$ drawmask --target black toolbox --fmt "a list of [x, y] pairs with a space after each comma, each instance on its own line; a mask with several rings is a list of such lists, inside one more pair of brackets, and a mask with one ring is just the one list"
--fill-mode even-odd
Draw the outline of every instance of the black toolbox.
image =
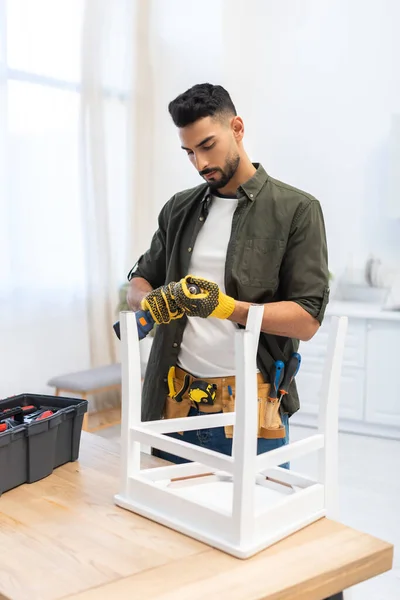
[[4, 418], [4, 411], [32, 405], [41, 409], [54, 409], [54, 414], [40, 420], [18, 424], [0, 433], [0, 494], [24, 483], [32, 483], [50, 475], [55, 467], [78, 459], [83, 418], [88, 408], [88, 400], [33, 394], [21, 394], [0, 401], [0, 412]]

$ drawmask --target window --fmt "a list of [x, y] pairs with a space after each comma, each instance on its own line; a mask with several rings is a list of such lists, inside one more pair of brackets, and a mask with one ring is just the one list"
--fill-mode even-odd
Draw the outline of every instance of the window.
[[83, 1], [79, 0], [2, 0], [2, 42], [1, 131], [3, 155], [1, 221], [3, 272], [0, 285], [10, 291], [22, 284], [43, 287], [62, 285], [77, 285], [82, 282], [83, 272], [81, 223], [79, 197], [79, 105], [80, 49]]
[[[0, 74], [0, 195], [0, 245], [1, 265], [0, 290], [15, 290], [21, 285], [30, 285], [38, 292], [51, 289], [84, 289], [85, 263], [83, 239], [81, 140], [81, 42], [85, 0], [0, 0], [0, 17], [2, 30], [0, 50], [1, 69]], [[94, 57], [105, 98], [103, 118], [107, 142], [105, 146], [108, 184], [116, 187], [114, 206], [116, 213], [127, 198], [122, 188], [126, 184], [125, 153], [120, 143], [126, 143], [126, 117], [128, 53], [124, 46], [129, 38], [122, 31], [126, 17], [126, 0], [121, 0], [109, 7], [103, 2], [98, 3], [110, 13], [102, 42], [104, 56]], [[122, 235], [120, 222], [112, 222], [110, 226], [115, 235]], [[116, 258], [121, 269], [125, 265], [120, 247]]]
[[128, 119], [130, 96], [132, 41], [134, 29], [131, 0], [0, 0], [0, 333], [2, 341], [0, 352], [0, 397], [22, 392], [49, 392], [46, 383], [54, 374], [88, 368], [90, 364], [105, 364], [112, 359], [112, 342], [110, 332], [117, 303], [119, 282], [125, 278], [126, 214], [129, 184]]
[[11, 78], [16, 71], [20, 76], [53, 78], [60, 81], [78, 83], [80, 76], [81, 34], [84, 4], [84, 0], [7, 0], [7, 60]]

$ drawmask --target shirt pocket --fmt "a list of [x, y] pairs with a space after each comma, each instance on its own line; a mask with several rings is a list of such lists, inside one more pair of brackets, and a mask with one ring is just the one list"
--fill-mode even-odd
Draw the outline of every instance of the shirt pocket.
[[260, 287], [276, 288], [277, 286], [280, 268], [285, 248], [285, 244], [283, 240], [275, 239], [247, 239], [244, 244], [241, 264], [239, 271], [239, 278], [242, 285]]

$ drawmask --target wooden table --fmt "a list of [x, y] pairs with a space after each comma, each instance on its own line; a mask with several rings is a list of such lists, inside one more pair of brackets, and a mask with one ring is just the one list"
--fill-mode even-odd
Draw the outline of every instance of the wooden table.
[[[387, 543], [328, 519], [322, 519], [246, 561], [241, 561], [114, 505], [113, 496], [118, 490], [118, 444], [83, 431], [79, 461], [59, 468], [49, 477], [34, 484], [22, 486], [6, 493], [0, 499], [0, 597], [15, 600], [52, 600], [60, 598], [79, 600], [127, 599], [188, 600], [218, 599], [243, 600], [267, 599], [274, 600], [319, 600], [391, 568], [394, 547]], [[159, 464], [160, 460], [143, 455], [143, 462], [148, 466]]]

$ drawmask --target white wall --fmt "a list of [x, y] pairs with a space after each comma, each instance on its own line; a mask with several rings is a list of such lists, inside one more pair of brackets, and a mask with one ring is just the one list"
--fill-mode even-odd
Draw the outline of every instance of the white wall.
[[[389, 133], [391, 114], [400, 111], [400, 69], [396, 63], [400, 54], [400, 1], [393, 0], [205, 0], [199, 5], [183, 0], [152, 0], [151, 63], [154, 90], [153, 129], [150, 155], [145, 144], [143, 152], [152, 167], [147, 192], [139, 195], [142, 205], [149, 204], [149, 222], [144, 224], [151, 236], [159, 209], [175, 192], [202, 182], [180, 147], [177, 133], [167, 111], [168, 102], [193, 84], [208, 81], [226, 85], [246, 123], [246, 144], [252, 159], [261, 161], [271, 174], [310, 192], [321, 200], [325, 212], [330, 250], [330, 267], [336, 274], [343, 270], [351, 252], [354, 264], [362, 264], [370, 250], [389, 260], [400, 256], [400, 220], [392, 220], [386, 215]], [[47, 376], [88, 366], [89, 358], [86, 343], [75, 344], [87, 327], [83, 297], [71, 293], [37, 307], [38, 299], [24, 287], [16, 295], [11, 312], [5, 308], [0, 293], [0, 304], [3, 308], [2, 350], [1, 395], [25, 391], [24, 381], [30, 381], [29, 391], [43, 389]], [[40, 339], [40, 370], [36, 363], [33, 339]], [[51, 329], [60, 342], [56, 352], [47, 337]], [[34, 317], [36, 335], [28, 338], [25, 333]], [[18, 274], [27, 289], [26, 276]]]
[[[330, 266], [335, 271], [340, 273], [351, 252], [355, 265], [362, 264], [370, 250], [381, 256], [400, 255], [400, 222], [389, 221], [385, 205], [388, 200], [388, 154], [391, 114], [399, 109], [400, 91], [397, 62], [400, 48], [395, 24], [400, 22], [400, 6], [397, 0], [328, 0], [274, 1], [254, 0], [249, 3], [234, 2], [236, 10], [226, 3], [225, 22], [225, 80], [247, 122], [249, 147], [253, 156], [259, 158], [273, 175], [312, 193], [322, 201], [326, 219], [330, 251]], [[235, 24], [240, 23], [240, 36], [234, 28]]]
[[4, 309], [1, 325], [1, 338], [2, 346], [0, 352], [1, 363], [0, 378], [0, 398], [21, 393], [50, 393], [54, 392], [45, 383], [54, 376], [90, 367], [89, 347], [87, 336], [87, 318], [84, 297], [62, 291], [57, 295], [53, 290], [48, 298], [43, 299], [43, 294], [37, 294], [31, 289], [21, 287], [16, 292], [11, 309], [9, 304], [4, 306], [0, 297], [0, 309]]
[[167, 104], [175, 95], [195, 83], [206, 81], [222, 83], [230, 91], [240, 113], [245, 120], [247, 149], [254, 160], [260, 160], [270, 174], [310, 192], [321, 200], [325, 214], [330, 250], [330, 266], [337, 274], [342, 271], [350, 254], [354, 265], [362, 265], [370, 250], [384, 258], [400, 255], [400, 221], [390, 220], [386, 208], [388, 189], [388, 154], [391, 113], [400, 110], [400, 69], [395, 66], [400, 50], [396, 26], [400, 21], [400, 3], [396, 0], [325, 0], [261, 0], [205, 2], [193, 16], [191, 3], [176, 0], [168, 3], [154, 1], [154, 50], [156, 89], [156, 137], [154, 141], [154, 199], [157, 209], [175, 192], [200, 181], [179, 149], [179, 143], [167, 111]]
[[154, 126], [155, 131], [153, 153], [154, 177], [152, 183], [152, 191], [154, 203], [153, 224], [162, 205], [175, 193], [203, 182], [181, 149], [177, 131], [168, 112], [168, 103], [179, 94], [195, 84], [209, 81], [215, 83], [220, 81], [222, 77], [223, 51], [222, 19], [223, 13], [223, 0], [205, 0], [198, 6], [199, 10], [193, 11], [193, 3], [182, 0], [153, 0], [152, 39], [152, 51], [154, 74], [154, 89], [155, 103]]

